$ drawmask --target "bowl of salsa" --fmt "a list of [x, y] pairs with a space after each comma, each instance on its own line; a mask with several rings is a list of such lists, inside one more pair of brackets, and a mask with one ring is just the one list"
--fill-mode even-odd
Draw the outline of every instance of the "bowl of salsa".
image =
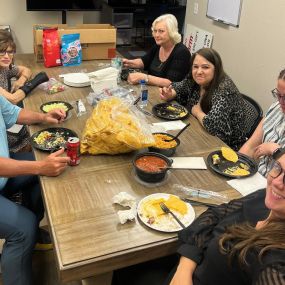
[[161, 181], [164, 179], [167, 172], [171, 166], [173, 161], [167, 157], [159, 153], [151, 152], [147, 152], [145, 153], [141, 153], [136, 155], [133, 161], [133, 165], [135, 170], [136, 175], [142, 180], [145, 182], [152, 183], [156, 183]]

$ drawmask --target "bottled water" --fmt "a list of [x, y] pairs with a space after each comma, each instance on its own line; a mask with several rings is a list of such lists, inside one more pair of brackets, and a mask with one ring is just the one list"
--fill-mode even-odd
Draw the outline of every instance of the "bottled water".
[[117, 69], [118, 71], [117, 83], [119, 84], [121, 81], [122, 64], [122, 59], [119, 57], [114, 57], [116, 58], [112, 58], [111, 61], [111, 66]]
[[140, 83], [140, 97], [139, 106], [142, 108], [146, 107], [148, 103], [148, 90], [145, 80], [141, 80]]

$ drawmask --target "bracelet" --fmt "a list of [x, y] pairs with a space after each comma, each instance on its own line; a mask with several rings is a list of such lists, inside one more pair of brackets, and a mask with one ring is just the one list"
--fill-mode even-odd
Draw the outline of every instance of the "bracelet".
[[149, 82], [149, 78], [147, 74], [146, 73], [145, 82], [148, 83]]
[[285, 149], [280, 147], [280, 148], [275, 149], [272, 154], [272, 158], [275, 160], [279, 159], [285, 152]]

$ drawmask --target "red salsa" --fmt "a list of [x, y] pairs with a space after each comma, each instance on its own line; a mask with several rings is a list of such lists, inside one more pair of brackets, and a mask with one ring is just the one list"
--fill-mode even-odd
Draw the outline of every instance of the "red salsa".
[[147, 172], [157, 172], [161, 171], [165, 168], [167, 167], [167, 162], [163, 159], [159, 157], [155, 156], [143, 156], [141, 157], [135, 161], [135, 165], [140, 169]]

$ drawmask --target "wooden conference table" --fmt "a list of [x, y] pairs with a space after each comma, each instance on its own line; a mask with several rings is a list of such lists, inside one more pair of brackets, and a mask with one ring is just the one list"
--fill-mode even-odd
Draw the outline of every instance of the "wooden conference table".
[[[173, 193], [172, 185], [177, 184], [216, 191], [227, 195], [230, 199], [240, 197], [239, 193], [233, 189], [226, 183], [226, 179], [208, 170], [178, 170], [169, 172], [168, 182], [159, 187], [149, 188], [138, 183], [135, 179], [132, 170], [132, 160], [134, 153], [120, 155], [100, 155], [94, 156], [86, 155], [82, 156], [80, 165], [68, 168], [63, 174], [57, 177], [41, 177], [42, 192], [49, 224], [52, 235], [60, 279], [64, 282], [83, 279], [90, 276], [102, 274], [120, 268], [170, 254], [175, 252], [177, 244], [177, 234], [158, 232], [148, 228], [138, 221], [120, 224], [116, 212], [122, 208], [112, 203], [112, 197], [122, 191], [129, 193], [139, 201], [143, 197], [156, 192]], [[79, 118], [72, 109], [72, 117], [60, 125], [73, 130], [81, 137], [87, 118], [91, 115], [92, 107], [86, 103], [86, 97], [91, 91], [91, 87], [77, 88], [67, 87], [65, 91], [51, 95], [47, 94], [38, 88], [24, 101], [25, 107], [37, 111], [42, 103], [55, 100], [70, 102], [80, 99], [84, 100], [88, 113]], [[210, 135], [201, 127], [196, 119], [190, 116], [191, 127], [181, 136], [181, 145], [177, 148], [176, 156], [201, 156], [206, 158], [208, 154], [224, 145], [219, 139]], [[90, 72], [102, 67], [102, 63], [109, 63], [110, 61], [88, 61], [77, 67], [58, 67], [47, 69], [41, 64], [36, 64], [32, 55], [17, 55], [16, 63], [30, 67], [34, 73], [45, 70], [50, 77], [54, 77], [58, 79], [58, 75], [63, 73], [85, 71]], [[150, 103], [146, 109], [150, 110], [153, 104], [160, 102], [157, 87], [149, 87]], [[48, 126], [38, 125], [28, 127], [31, 134]], [[36, 159], [42, 159], [49, 154], [35, 150]], [[205, 207], [194, 207], [197, 216], [204, 211]], [[151, 122], [159, 122], [160, 120], [152, 116], [146, 119]]]

